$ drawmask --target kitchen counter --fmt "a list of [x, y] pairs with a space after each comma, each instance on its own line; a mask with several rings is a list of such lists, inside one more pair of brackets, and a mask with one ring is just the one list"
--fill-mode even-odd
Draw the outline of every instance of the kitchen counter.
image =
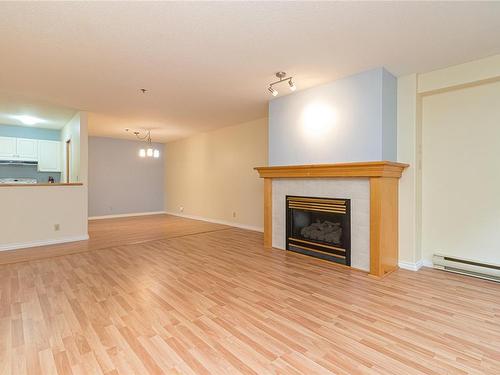
[[43, 187], [50, 186], [81, 186], [84, 184], [82, 183], [38, 183], [34, 184], [0, 184], [0, 187], [34, 187], [45, 186]]

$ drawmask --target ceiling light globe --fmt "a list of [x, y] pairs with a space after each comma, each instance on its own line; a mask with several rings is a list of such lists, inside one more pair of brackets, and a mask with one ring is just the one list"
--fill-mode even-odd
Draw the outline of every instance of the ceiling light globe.
[[28, 115], [18, 115], [14, 116], [9, 116], [21, 122], [22, 124], [27, 125], [33, 125], [44, 122], [46, 122], [38, 118]]
[[296, 87], [292, 80], [289, 81], [289, 86], [291, 91], [295, 91], [296, 89]]

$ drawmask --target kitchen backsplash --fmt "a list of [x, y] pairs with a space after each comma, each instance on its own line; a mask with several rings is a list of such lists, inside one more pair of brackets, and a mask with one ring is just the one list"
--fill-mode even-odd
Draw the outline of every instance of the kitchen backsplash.
[[38, 183], [47, 183], [49, 176], [53, 177], [56, 183], [60, 182], [61, 173], [57, 172], [37, 172], [37, 166], [20, 166], [0, 165], [0, 178], [33, 178], [37, 179]]

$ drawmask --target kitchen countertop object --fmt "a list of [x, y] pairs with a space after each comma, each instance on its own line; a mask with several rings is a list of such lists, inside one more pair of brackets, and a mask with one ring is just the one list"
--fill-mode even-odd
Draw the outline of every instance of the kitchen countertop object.
[[21, 188], [26, 187], [68, 187], [79, 186], [83, 186], [83, 183], [79, 182], [73, 183], [20, 183], [16, 182], [12, 183], [4, 183], [0, 182], [0, 189], [4, 187], [8, 188], [11, 187], [17, 187]]
[[37, 184], [37, 179], [31, 178], [0, 178], [0, 184]]

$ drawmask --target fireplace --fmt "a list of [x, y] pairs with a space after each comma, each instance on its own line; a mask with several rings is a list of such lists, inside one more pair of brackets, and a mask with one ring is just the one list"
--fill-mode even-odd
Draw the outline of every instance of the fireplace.
[[[345, 263], [357, 269], [368, 270], [373, 277], [384, 277], [398, 268], [398, 190], [399, 180], [407, 164], [383, 161], [348, 163], [256, 167], [260, 177], [264, 179], [264, 234], [263, 243], [265, 247], [287, 249], [290, 242], [302, 246], [299, 241], [289, 241], [293, 236], [287, 236], [291, 230], [289, 226], [291, 221], [290, 215], [285, 208], [287, 196], [293, 194], [299, 198], [321, 196], [328, 191], [330, 196], [345, 197], [351, 199], [335, 199], [346, 203], [346, 212], [353, 217], [352, 227], [353, 231], [348, 237], [352, 247], [352, 252], [346, 244], [332, 247], [340, 247], [346, 252]], [[348, 218], [344, 225], [349, 225], [342, 233], [350, 233], [350, 224]], [[299, 237], [300, 240], [314, 242]], [[297, 250], [310, 250], [296, 247]], [[290, 216], [287, 224], [286, 216]], [[307, 247], [311, 244], [303, 243]]]
[[350, 199], [291, 196], [286, 195], [286, 249], [292, 251], [350, 266], [351, 262], [350, 213]]

